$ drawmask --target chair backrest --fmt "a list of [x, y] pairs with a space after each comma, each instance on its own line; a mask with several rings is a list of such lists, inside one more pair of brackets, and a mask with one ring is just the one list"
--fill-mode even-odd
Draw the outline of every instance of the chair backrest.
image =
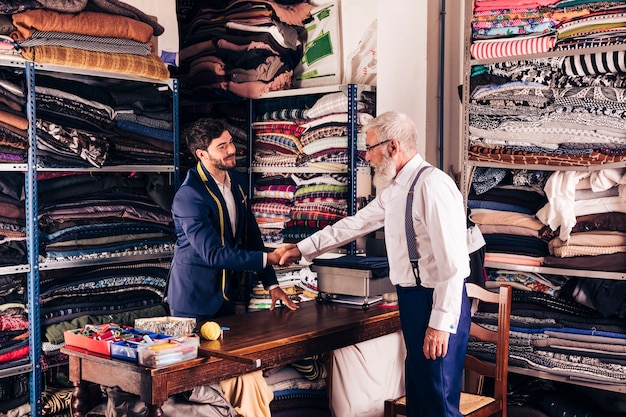
[[494, 389], [493, 396], [502, 407], [506, 407], [509, 341], [510, 319], [512, 292], [511, 285], [501, 285], [498, 292], [489, 291], [475, 284], [469, 282], [466, 286], [468, 295], [471, 300], [478, 300], [478, 304], [485, 303], [497, 305], [497, 330], [492, 330], [480, 325], [472, 320], [470, 331], [470, 339], [479, 340], [496, 344], [496, 350], [495, 363], [487, 362], [472, 355], [470, 350], [466, 356], [465, 369], [477, 375], [493, 378], [494, 382]]

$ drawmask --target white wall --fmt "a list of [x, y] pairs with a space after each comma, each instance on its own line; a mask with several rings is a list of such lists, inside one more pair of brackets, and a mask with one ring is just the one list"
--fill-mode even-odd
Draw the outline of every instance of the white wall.
[[[346, 59], [355, 48], [370, 23], [376, 18], [377, 24], [377, 114], [393, 109], [406, 113], [415, 121], [420, 139], [419, 152], [430, 162], [438, 166], [442, 160], [442, 169], [451, 174], [457, 173], [461, 170], [462, 131], [461, 104], [456, 87], [463, 82], [463, 5], [453, 0], [339, 0], [341, 8], [344, 72], [346, 68]], [[444, 49], [445, 55], [444, 73], [440, 73], [441, 31], [442, 23], [445, 27]], [[438, 110], [443, 100], [443, 114]], [[443, 93], [438, 87], [443, 82]], [[440, 12], [445, 4], [445, 14]]]
[[378, 70], [377, 93], [377, 113], [393, 110], [404, 112], [414, 120], [417, 126], [418, 134], [421, 139], [419, 152], [425, 154], [426, 122], [426, 106], [427, 98], [425, 93], [427, 84], [426, 76], [427, 62], [427, 38], [426, 34], [428, 5], [426, 1], [406, 0], [395, 0], [389, 1], [379, 0], [378, 5]]

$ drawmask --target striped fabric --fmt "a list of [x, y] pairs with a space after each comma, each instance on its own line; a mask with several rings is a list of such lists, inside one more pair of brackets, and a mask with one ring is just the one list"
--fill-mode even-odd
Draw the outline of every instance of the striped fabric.
[[149, 43], [142, 43], [131, 39], [123, 38], [119, 38], [101, 37], [74, 33], [70, 33], [47, 31], [35, 31], [30, 38], [16, 42], [21, 47], [26, 47], [48, 45], [54, 45], [81, 49], [98, 52], [111, 53], [123, 53], [144, 56], [151, 54], [151, 47]]
[[553, 49], [557, 39], [553, 36], [545, 36], [543, 37], [534, 37], [521, 39], [517, 38], [502, 40], [487, 40], [475, 41], [471, 46], [470, 50], [471, 54], [474, 59], [487, 59], [523, 55], [536, 54], [549, 51]]
[[81, 50], [80, 49], [48, 45], [50, 46], [41, 46], [24, 48], [21, 52], [24, 59], [34, 61], [38, 63], [45, 64], [64, 65], [79, 68], [97, 69], [101, 71], [105, 71], [125, 74], [139, 77], [143, 77], [160, 80], [167, 80], [170, 76], [168, 68], [158, 56], [154, 54], [146, 56], [140, 56], [128, 54], [114, 54]]
[[608, 51], [610, 52], [595, 53], [580, 55], [568, 56], [563, 60], [562, 69], [569, 76], [577, 76], [605, 74], [626, 73], [626, 51]]

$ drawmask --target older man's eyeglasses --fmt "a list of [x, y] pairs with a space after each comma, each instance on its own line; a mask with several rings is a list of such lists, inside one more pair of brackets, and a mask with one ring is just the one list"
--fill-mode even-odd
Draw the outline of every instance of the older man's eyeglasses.
[[377, 147], [386, 143], [392, 140], [393, 139], [386, 139], [376, 144], [369, 146], [366, 145], [365, 150], [366, 148], [366, 152], [370, 152], [371, 151]]

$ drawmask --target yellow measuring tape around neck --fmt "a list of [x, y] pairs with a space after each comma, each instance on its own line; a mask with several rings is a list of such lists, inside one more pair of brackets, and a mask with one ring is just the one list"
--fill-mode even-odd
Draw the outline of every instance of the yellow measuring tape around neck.
[[[198, 161], [197, 166], [197, 170], [209, 195], [213, 198], [217, 206], [218, 210], [220, 225], [221, 243], [223, 247], [225, 244], [225, 218], [223, 208], [221, 203], [219, 199], [210, 189], [208, 185], [208, 178], [200, 161]], [[223, 298], [228, 301], [229, 299], [225, 293], [226, 279], [226, 269], [222, 269], [222, 286], [221, 284]]]

